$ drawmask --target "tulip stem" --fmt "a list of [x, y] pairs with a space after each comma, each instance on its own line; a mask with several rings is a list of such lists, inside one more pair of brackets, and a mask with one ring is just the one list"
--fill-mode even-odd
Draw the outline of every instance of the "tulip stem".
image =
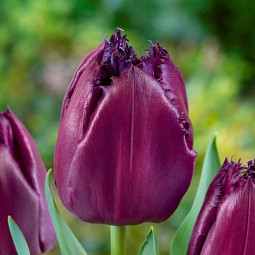
[[126, 226], [111, 226], [111, 255], [126, 255]]

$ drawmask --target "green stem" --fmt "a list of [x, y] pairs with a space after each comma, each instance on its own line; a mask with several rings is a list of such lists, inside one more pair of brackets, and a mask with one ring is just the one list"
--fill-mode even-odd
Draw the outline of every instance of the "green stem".
[[111, 226], [111, 255], [126, 255], [126, 226]]

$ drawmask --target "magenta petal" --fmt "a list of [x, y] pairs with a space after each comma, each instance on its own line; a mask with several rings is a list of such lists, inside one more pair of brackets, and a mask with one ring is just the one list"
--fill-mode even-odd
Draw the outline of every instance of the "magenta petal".
[[[86, 99], [88, 95], [82, 95], [82, 90], [87, 91], [86, 85], [77, 89], [72, 98], [65, 116], [61, 124], [55, 158], [56, 181], [61, 199], [69, 210], [85, 221], [113, 224], [117, 225], [134, 224], [145, 222], [159, 222], [168, 218], [176, 208], [189, 185], [192, 175], [196, 153], [188, 148], [183, 130], [178, 120], [178, 114], [165, 95], [161, 87], [154, 79], [138, 68], [133, 66], [124, 71], [120, 78], [114, 80], [111, 86], [102, 87], [102, 96], [91, 116], [87, 116], [82, 98]], [[89, 117], [89, 126], [82, 130], [80, 117], [85, 120]], [[83, 107], [78, 107], [77, 104], [83, 104]]]
[[207, 192], [203, 205], [199, 214], [195, 225], [193, 231], [189, 244], [188, 253], [190, 255], [196, 255], [200, 254], [201, 250], [209, 232], [211, 227], [215, 220], [219, 203], [224, 195], [224, 181], [229, 169], [228, 165], [230, 165], [227, 159], [226, 159], [223, 165], [216, 176], [213, 180]]
[[229, 194], [224, 197], [220, 203], [216, 217], [216, 220], [211, 228], [201, 251], [201, 255], [225, 254], [246, 255], [250, 255], [254, 254], [255, 246], [254, 240], [255, 228], [254, 214], [255, 212], [255, 185], [251, 177], [249, 177], [247, 182], [241, 183], [239, 187]]
[[157, 45], [151, 45], [149, 49], [149, 56], [145, 57], [142, 57], [142, 61], [141, 68], [149, 75], [153, 76], [157, 80], [159, 84], [162, 88], [166, 96], [169, 101], [174, 107], [178, 116], [179, 121], [185, 133], [185, 137], [188, 145], [191, 150], [193, 147], [193, 129], [188, 114], [188, 104], [185, 86], [182, 76], [179, 70], [170, 57], [167, 51], [157, 43]]
[[185, 87], [179, 71], [170, 59], [167, 51], [158, 44], [150, 47], [148, 57], [138, 58], [132, 46], [129, 46], [127, 36], [121, 36], [121, 30], [116, 28], [116, 33], [111, 36], [109, 41], [104, 40], [104, 46], [100, 47], [87, 57], [78, 69], [64, 99], [54, 160], [55, 178], [61, 200], [68, 209], [84, 221], [111, 224], [115, 225], [136, 224], [148, 221], [153, 222], [160, 222], [166, 219], [174, 212], [191, 181], [196, 153], [193, 149], [193, 132], [191, 123], [188, 116], [188, 108]]
[[188, 104], [185, 86], [181, 73], [177, 67], [170, 58], [162, 59], [163, 62], [161, 66], [161, 79], [160, 83], [167, 97], [170, 101], [175, 107], [178, 113], [179, 117], [179, 122], [181, 123], [182, 127], [185, 132], [185, 137], [187, 141], [188, 146], [191, 150], [193, 147], [193, 129], [189, 118], [188, 111]]
[[32, 254], [41, 254], [40, 243], [37, 235], [35, 234], [39, 232], [38, 218], [39, 212], [39, 201], [36, 194], [27, 182], [19, 168], [19, 167], [10, 154], [8, 148], [0, 144], [0, 163], [1, 167], [0, 176], [0, 196], [1, 200], [0, 221], [1, 228], [0, 229], [0, 234], [1, 238], [0, 247], [1, 254], [16, 254], [16, 252], [9, 231], [7, 219], [10, 214], [12, 217], [22, 230], [29, 245], [30, 250]]
[[188, 104], [185, 86], [182, 76], [178, 68], [170, 58], [162, 59], [163, 63], [161, 65], [161, 72], [162, 70], [161, 78], [164, 90], [169, 92], [168, 96], [170, 100], [174, 102], [174, 104], [178, 107], [179, 111], [183, 111], [188, 112]]
[[99, 71], [99, 64], [94, 58], [88, 65], [75, 85], [75, 92], [70, 100], [69, 105], [64, 114], [61, 121], [59, 131], [58, 138], [55, 151], [54, 164], [56, 183], [60, 195], [62, 195], [64, 204], [66, 204], [65, 201], [69, 200], [68, 191], [68, 183], [67, 176], [70, 170], [70, 166], [74, 158], [79, 141], [82, 139], [84, 133], [88, 127], [90, 120], [90, 116], [93, 112], [97, 104], [98, 97], [100, 96], [99, 91], [100, 93], [101, 89], [92, 87], [93, 82], [95, 78], [94, 78]]
[[[61, 116], [61, 120], [67, 108], [75, 89], [78, 82], [81, 77], [82, 80], [82, 75], [84, 78], [84, 72], [89, 64], [90, 64], [93, 59], [94, 62], [95, 58], [100, 58], [100, 54], [101, 56], [103, 53], [104, 44], [101, 44], [94, 50], [85, 57], [80, 65], [77, 69], [74, 75], [70, 85], [67, 90], [63, 102]], [[93, 78], [90, 85], [89, 83], [89, 86], [94, 83], [95, 77], [93, 77]]]
[[221, 254], [250, 255], [254, 254], [255, 245], [253, 239], [255, 231], [255, 223], [253, 217], [255, 210], [255, 188], [254, 179], [255, 161], [249, 161], [247, 167], [243, 166], [240, 161], [237, 163], [226, 159], [224, 163], [208, 189], [205, 200], [194, 227], [190, 241], [188, 251], [188, 255], [208, 255]]
[[[40, 254], [51, 249], [55, 242], [55, 234], [46, 203], [44, 188], [44, 182], [46, 174], [46, 170], [40, 156], [35, 144], [31, 136], [24, 126], [11, 111], [9, 108], [5, 113], [0, 114], [0, 144], [1, 148], [0, 157], [0, 169], [1, 175], [0, 179], [1, 185], [1, 193], [0, 198], [3, 202], [1, 220], [4, 224], [2, 230], [9, 234], [4, 237], [11, 241], [7, 223], [7, 218], [10, 214], [18, 224], [26, 237], [32, 254]], [[12, 241], [4, 244], [4, 249], [13, 248]], [[14, 252], [6, 254], [16, 254]]]

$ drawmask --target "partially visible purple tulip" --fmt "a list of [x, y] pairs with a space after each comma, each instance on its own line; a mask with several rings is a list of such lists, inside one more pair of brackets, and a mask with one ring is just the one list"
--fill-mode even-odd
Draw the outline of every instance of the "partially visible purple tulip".
[[24, 126], [9, 109], [4, 113], [0, 113], [0, 254], [3, 255], [17, 254], [9, 231], [7, 220], [9, 215], [14, 219], [22, 231], [28, 244], [31, 254], [34, 255], [41, 254], [50, 250], [53, 246], [55, 242], [55, 234], [50, 217], [46, 203], [44, 188], [44, 182], [46, 174], [46, 170], [32, 137]]
[[89, 222], [117, 225], [131, 225], [146, 222], [160, 222], [165, 220], [174, 212], [187, 189], [191, 181], [196, 153], [193, 149], [193, 134], [192, 127], [188, 114], [188, 105], [184, 83], [180, 72], [170, 58], [166, 50], [159, 45], [151, 45], [149, 49], [149, 56], [138, 58], [125, 36], [121, 37], [121, 32], [117, 29], [113, 35], [85, 58], [77, 70], [64, 98], [54, 161], [56, 183], [60, 197], [65, 206], [80, 219]]
[[237, 163], [226, 159], [218, 173], [212, 182], [207, 193], [201, 210], [196, 221], [188, 248], [188, 255], [214, 255], [218, 254], [231, 255], [255, 255], [255, 244], [254, 240], [255, 230], [255, 171], [255, 161], [249, 161], [247, 168], [240, 163], [240, 159]]

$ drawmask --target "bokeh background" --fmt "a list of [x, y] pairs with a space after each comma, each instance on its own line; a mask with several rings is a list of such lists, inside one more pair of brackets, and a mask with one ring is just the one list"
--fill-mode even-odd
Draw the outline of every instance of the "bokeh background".
[[[241, 157], [245, 161], [254, 158], [255, 146], [255, 33], [254, 25], [255, 10], [253, 1], [203, 0], [95, 0], [91, 1], [81, 0], [9, 0], [0, 2], [0, 111], [4, 111], [8, 104], [31, 132], [38, 146], [47, 168], [53, 167], [53, 156], [58, 127], [62, 99], [76, 68], [86, 54], [102, 42], [102, 36], [109, 37], [116, 27], [122, 27], [140, 56], [149, 45], [148, 40], [159, 41], [169, 52], [183, 74], [186, 84], [190, 107], [190, 115], [193, 122], [195, 135], [195, 148], [199, 154], [196, 163], [195, 173], [191, 186], [174, 215], [164, 223], [154, 225], [158, 236], [161, 254], [168, 254], [171, 238], [190, 208], [196, 189], [206, 146], [214, 132], [218, 131], [218, 143], [221, 160], [228, 156], [237, 160]], [[109, 226], [88, 224], [75, 219], [58, 201], [63, 216], [91, 255], [109, 254]], [[130, 227], [128, 233], [128, 246], [129, 254], [137, 254], [151, 224]], [[49, 254], [60, 254], [57, 246]]]

